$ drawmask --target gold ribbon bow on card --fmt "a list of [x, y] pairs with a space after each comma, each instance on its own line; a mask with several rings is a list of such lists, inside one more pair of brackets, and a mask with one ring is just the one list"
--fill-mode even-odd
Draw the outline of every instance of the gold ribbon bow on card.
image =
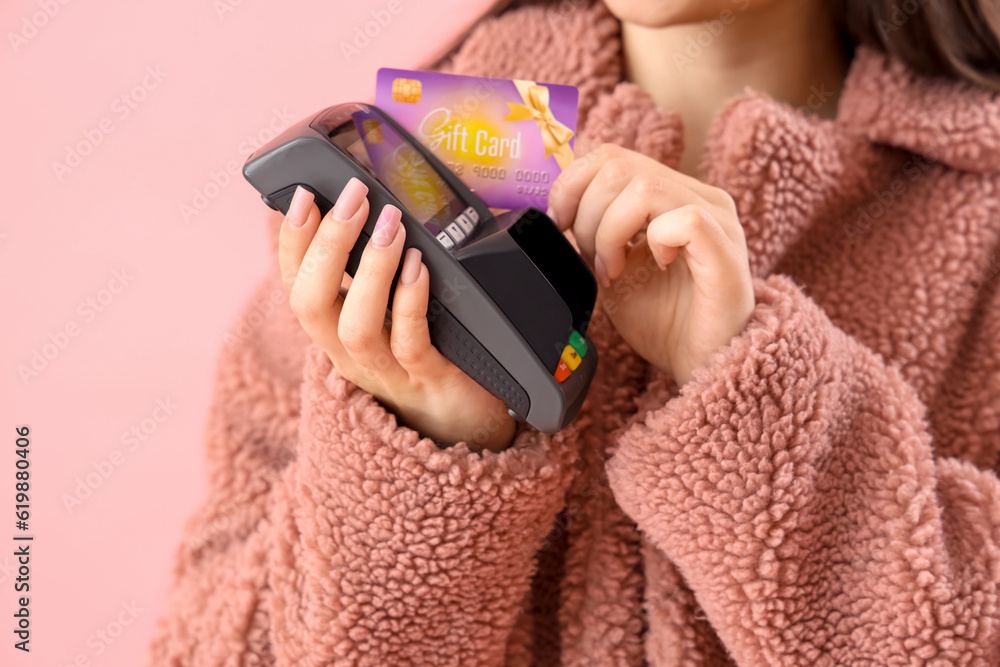
[[545, 149], [545, 158], [553, 154], [562, 171], [573, 161], [573, 153], [568, 143], [575, 133], [555, 118], [548, 106], [549, 100], [549, 89], [532, 81], [520, 80], [512, 80], [525, 104], [507, 102], [511, 110], [505, 121], [534, 120], [538, 125]]

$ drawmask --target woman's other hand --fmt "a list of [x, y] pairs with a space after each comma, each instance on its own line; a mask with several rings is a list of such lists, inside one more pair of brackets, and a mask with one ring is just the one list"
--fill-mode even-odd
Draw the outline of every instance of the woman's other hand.
[[502, 403], [444, 357], [431, 344], [426, 316], [429, 294], [429, 274], [416, 247], [407, 250], [391, 309], [391, 325], [385, 320], [390, 287], [401, 258], [405, 235], [397, 207], [384, 206], [349, 289], [342, 289], [348, 257], [370, 212], [366, 186], [358, 179], [350, 179], [329, 213], [322, 219], [310, 192], [298, 187], [280, 229], [278, 255], [283, 284], [292, 310], [310, 338], [325, 350], [340, 375], [369, 392], [397, 416], [401, 423], [446, 446], [465, 440], [471, 449], [503, 450], [512, 440], [516, 424]]
[[604, 144], [569, 166], [553, 184], [550, 196], [550, 214], [562, 230], [571, 228], [584, 258], [593, 266], [599, 283], [598, 301], [624, 339], [646, 360], [672, 374], [680, 386], [690, 379], [694, 369], [707, 363], [714, 353], [742, 331], [755, 306], [745, 239], [732, 198], [725, 192], [676, 171], [648, 157], [612, 144]]

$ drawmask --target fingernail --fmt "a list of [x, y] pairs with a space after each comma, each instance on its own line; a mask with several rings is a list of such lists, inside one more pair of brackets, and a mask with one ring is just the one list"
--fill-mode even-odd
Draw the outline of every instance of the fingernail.
[[414, 247], [410, 247], [406, 252], [400, 276], [400, 281], [403, 286], [409, 286], [416, 282], [420, 272], [421, 251]]
[[610, 286], [610, 281], [607, 274], [606, 268], [600, 256], [595, 254], [595, 269], [597, 276], [597, 278], [601, 285], [606, 288]]
[[305, 223], [308, 218], [309, 209], [314, 200], [314, 196], [312, 192], [300, 186], [296, 186], [295, 190], [286, 215], [286, 220], [289, 227], [294, 229], [301, 228]]
[[546, 214], [558, 227], [558, 223], [556, 219], [554, 209], [550, 206], [546, 209]]
[[375, 226], [372, 237], [372, 245], [379, 248], [385, 248], [392, 244], [401, 217], [401, 213], [399, 209], [391, 205], [387, 205], [383, 207]]
[[334, 218], [343, 221], [349, 220], [359, 209], [369, 189], [359, 179], [352, 177], [346, 185], [335, 203], [332, 214]]

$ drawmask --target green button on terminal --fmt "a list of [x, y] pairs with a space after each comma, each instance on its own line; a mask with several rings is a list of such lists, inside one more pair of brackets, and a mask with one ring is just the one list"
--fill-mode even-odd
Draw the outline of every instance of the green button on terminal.
[[588, 348], [585, 340], [579, 332], [573, 331], [570, 335], [568, 341], [569, 345], [571, 345], [579, 355], [581, 357], [585, 356]]

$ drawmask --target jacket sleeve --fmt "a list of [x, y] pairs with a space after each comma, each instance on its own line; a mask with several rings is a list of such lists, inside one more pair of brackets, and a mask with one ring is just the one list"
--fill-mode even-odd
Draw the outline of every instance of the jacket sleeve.
[[747, 327], [678, 393], [663, 375], [649, 386], [635, 420], [619, 432], [618, 448], [608, 467], [610, 485], [620, 505], [637, 523], [649, 544], [677, 566], [731, 657], [739, 665], [866, 664], [998, 665], [998, 582], [1000, 578], [1000, 484], [994, 472], [957, 459], [935, 457], [924, 408], [912, 387], [877, 355], [832, 324], [823, 311], [788, 278], [775, 276], [754, 283], [758, 304]]
[[552, 437], [527, 428], [519, 432], [512, 447], [501, 453], [472, 453], [463, 442], [444, 450], [403, 426], [369, 394], [340, 376], [321, 347], [307, 344], [301, 388], [286, 389], [265, 371], [250, 342], [223, 349], [207, 433], [209, 497], [188, 523], [176, 560], [174, 581], [152, 645], [148, 665], [490, 665], [503, 663], [507, 642], [534, 574], [535, 556], [560, 509], [572, 469], [573, 445], [568, 429]]

